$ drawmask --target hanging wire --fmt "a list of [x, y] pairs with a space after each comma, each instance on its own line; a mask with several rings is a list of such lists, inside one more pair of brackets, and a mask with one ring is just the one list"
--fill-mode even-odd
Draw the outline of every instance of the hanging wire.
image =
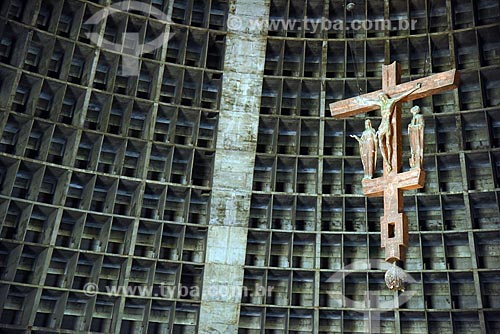
[[[356, 45], [356, 41], [354, 37], [354, 30], [350, 28], [351, 34], [351, 38], [354, 44], [354, 49], [350, 46], [350, 42], [348, 45], [350, 50], [351, 56], [354, 66], [355, 75], [358, 92], [358, 96], [362, 94], [363, 92], [361, 88], [359, 83], [358, 70], [356, 57], [355, 53]], [[351, 16], [351, 23], [353, 19], [354, 21], [354, 15], [353, 10], [354, 12], [355, 5], [353, 2], [345, 3], [345, 7], [348, 12], [350, 12]], [[347, 26], [346, 29], [348, 28]]]
[[424, 72], [423, 77], [424, 77], [428, 76], [431, 71], [431, 59], [428, 58], [433, 56], [432, 55], [432, 54], [434, 50], [433, 48], [431, 53], [430, 50], [432, 43], [430, 36], [431, 26], [432, 16], [433, 6], [432, 1], [428, 1], [429, 4], [430, 2], [430, 9], [428, 13], [427, 28], [427, 36], [429, 43], [427, 48], [426, 49], [425, 59], [424, 64]]

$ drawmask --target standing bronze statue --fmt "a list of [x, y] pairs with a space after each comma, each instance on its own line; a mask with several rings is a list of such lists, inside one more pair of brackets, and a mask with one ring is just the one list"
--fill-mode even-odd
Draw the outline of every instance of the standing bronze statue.
[[391, 121], [393, 112], [397, 103], [417, 90], [421, 87], [421, 83], [417, 83], [415, 87], [407, 91], [390, 98], [387, 94], [382, 92], [378, 94], [378, 99], [369, 99], [360, 97], [356, 98], [356, 103], [361, 106], [379, 106], [381, 110], [382, 121], [381, 122], [377, 132], [378, 138], [378, 143], [386, 168], [388, 174], [392, 169], [391, 159], [392, 161], [392, 128]]
[[410, 111], [414, 115], [408, 127], [408, 131], [411, 151], [411, 156], [409, 162], [411, 168], [421, 168], [423, 165], [423, 158], [424, 136], [424, 132], [425, 122], [423, 117], [420, 113], [420, 106], [413, 106]]
[[372, 128], [371, 120], [365, 120], [365, 129], [362, 134], [361, 138], [355, 135], [350, 136], [358, 141], [360, 150], [361, 158], [364, 170], [364, 179], [372, 179], [373, 176], [376, 169], [377, 151], [377, 138], [375, 130]]

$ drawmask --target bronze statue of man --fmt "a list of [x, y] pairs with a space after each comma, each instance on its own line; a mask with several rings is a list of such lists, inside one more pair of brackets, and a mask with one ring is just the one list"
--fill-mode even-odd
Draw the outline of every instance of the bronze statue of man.
[[423, 165], [423, 159], [424, 137], [424, 132], [425, 122], [423, 117], [420, 113], [420, 106], [413, 106], [410, 111], [414, 115], [408, 127], [408, 131], [411, 151], [411, 156], [409, 160], [410, 166], [412, 168], [421, 168]]
[[406, 92], [397, 95], [389, 99], [388, 94], [382, 93], [378, 94], [378, 99], [370, 99], [358, 97], [355, 102], [359, 105], [369, 106], [376, 105], [380, 107], [381, 111], [382, 120], [377, 132], [378, 140], [378, 144], [388, 173], [392, 170], [392, 166], [391, 162], [392, 158], [392, 128], [391, 121], [393, 112], [397, 103], [421, 87], [421, 83], [417, 83], [415, 87]]
[[372, 127], [370, 120], [365, 120], [365, 129], [362, 134], [361, 138], [355, 135], [351, 135], [351, 137], [356, 139], [359, 144], [360, 151], [364, 172], [364, 179], [372, 179], [376, 168], [377, 152], [377, 138], [375, 130]]

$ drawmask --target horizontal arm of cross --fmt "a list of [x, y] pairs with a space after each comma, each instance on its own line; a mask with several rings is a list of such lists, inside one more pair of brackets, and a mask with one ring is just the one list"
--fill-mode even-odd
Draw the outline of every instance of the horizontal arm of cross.
[[[376, 100], [379, 94], [383, 92], [390, 97], [408, 91], [414, 87], [417, 83], [421, 83], [422, 87], [410, 95], [402, 99], [401, 102], [415, 100], [458, 87], [459, 79], [459, 72], [455, 69], [449, 71], [432, 75], [432, 76], [427, 77], [408, 82], [391, 87], [385, 91], [380, 90], [363, 95], [360, 97], [367, 99]], [[356, 101], [357, 97], [356, 97], [330, 104], [330, 110], [333, 117], [338, 118], [344, 118], [371, 111], [380, 108], [376, 105], [369, 106], [363, 105], [359, 105]]]
[[397, 174], [393, 174], [386, 176], [374, 179], [364, 179], [362, 182], [363, 189], [363, 193], [368, 197], [384, 197], [384, 190], [389, 182], [396, 185], [398, 189], [405, 190], [411, 190], [423, 188], [425, 181], [425, 173], [421, 168], [416, 168], [409, 171]]

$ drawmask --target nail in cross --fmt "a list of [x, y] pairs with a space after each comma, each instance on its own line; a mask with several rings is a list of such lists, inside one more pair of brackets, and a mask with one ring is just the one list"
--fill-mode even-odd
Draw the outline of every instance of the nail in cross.
[[343, 118], [367, 112], [381, 108], [384, 120], [384, 112], [390, 125], [385, 130], [386, 134], [387, 147], [380, 147], [384, 158], [384, 176], [373, 179], [362, 179], [363, 193], [368, 197], [384, 197], [384, 216], [380, 217], [381, 227], [381, 247], [385, 249], [386, 262], [404, 261], [408, 242], [408, 221], [404, 211], [403, 191], [423, 188], [425, 181], [425, 172], [419, 167], [413, 168], [409, 171], [401, 173], [402, 161], [401, 102], [415, 100], [458, 87], [459, 74], [456, 70], [452, 70], [416, 80], [400, 84], [401, 72], [399, 64], [383, 65], [382, 82], [382, 90], [330, 104], [330, 110], [333, 117], [338, 118]]

